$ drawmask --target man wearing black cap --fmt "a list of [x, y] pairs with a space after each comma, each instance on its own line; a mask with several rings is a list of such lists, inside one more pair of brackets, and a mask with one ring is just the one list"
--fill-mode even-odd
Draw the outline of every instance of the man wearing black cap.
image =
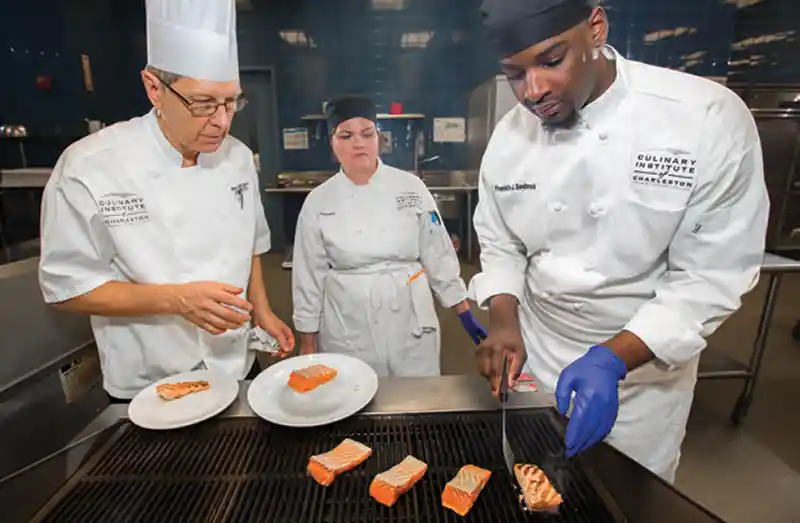
[[576, 454], [608, 436], [608, 441], [668, 481], [673, 481], [696, 382], [698, 361], [707, 337], [740, 306], [740, 299], [758, 280], [769, 210], [758, 132], [749, 110], [735, 94], [716, 83], [694, 76], [627, 60], [606, 44], [608, 25], [604, 10], [585, 0], [486, 0], [483, 9], [488, 34], [519, 103], [498, 123], [483, 159], [475, 226], [481, 245], [482, 272], [470, 282], [470, 296], [490, 311], [489, 335], [478, 351], [480, 370], [498, 390], [504, 357], [511, 360], [511, 382], [524, 369], [535, 374], [545, 388], [555, 392], [559, 410], [566, 415], [573, 395], [573, 407], [566, 433], [567, 455]]

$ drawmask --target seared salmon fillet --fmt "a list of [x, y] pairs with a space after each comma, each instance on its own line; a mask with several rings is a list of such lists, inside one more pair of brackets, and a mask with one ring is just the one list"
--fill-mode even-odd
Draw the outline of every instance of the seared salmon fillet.
[[208, 390], [210, 389], [210, 385], [207, 381], [201, 380], [193, 381], [163, 384], [156, 386], [156, 392], [163, 400], [172, 400], [180, 398], [193, 393]]
[[313, 478], [320, 484], [324, 486], [329, 486], [334, 480], [337, 475], [356, 467], [368, 458], [372, 454], [372, 449], [358, 442], [348, 438], [342, 441], [339, 445], [329, 452], [312, 456], [309, 461], [307, 469]]
[[288, 386], [299, 393], [303, 393], [308, 392], [332, 380], [337, 374], [337, 370], [321, 364], [316, 364], [308, 367], [292, 371], [289, 378]]
[[427, 464], [409, 455], [399, 463], [388, 470], [381, 473], [376, 476], [370, 486], [369, 492], [374, 499], [384, 505], [390, 507], [394, 505], [400, 496], [412, 488], [414, 484], [422, 478], [427, 470]]
[[461, 516], [465, 516], [471, 509], [481, 491], [488, 482], [492, 472], [473, 465], [466, 465], [461, 468], [453, 479], [447, 483], [442, 495], [442, 504], [445, 508], [449, 508]]
[[533, 465], [527, 464], [522, 465], [514, 464], [514, 473], [522, 491], [522, 499], [525, 505], [529, 510], [542, 511], [551, 511], [557, 508], [563, 501], [561, 496], [554, 487], [541, 469]]

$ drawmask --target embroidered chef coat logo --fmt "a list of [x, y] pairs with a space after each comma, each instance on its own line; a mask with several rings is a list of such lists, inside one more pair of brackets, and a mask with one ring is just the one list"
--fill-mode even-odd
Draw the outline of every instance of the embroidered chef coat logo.
[[631, 180], [635, 183], [647, 185], [688, 190], [692, 190], [695, 180], [697, 160], [689, 157], [685, 154], [678, 154], [670, 152], [657, 152], [641, 152], [636, 155]]
[[419, 209], [422, 203], [422, 199], [420, 195], [415, 192], [403, 192], [396, 196], [396, 206], [398, 211], [411, 208], [415, 209]]
[[248, 190], [249, 182], [244, 182], [230, 188], [238, 199], [240, 204], [240, 208], [243, 209], [244, 199], [244, 193]]
[[146, 207], [143, 197], [134, 193], [109, 193], [100, 197], [97, 203], [99, 208], [99, 213], [103, 220], [104, 224], [108, 227], [146, 223], [150, 221], [150, 214]]
[[535, 183], [517, 182], [515, 183], [499, 185], [494, 185], [494, 190], [497, 192], [523, 191], [532, 190], [536, 190], [537, 186]]
[[429, 214], [431, 221], [434, 225], [442, 225], [442, 223], [441, 219], [439, 215], [436, 211], [430, 211]]

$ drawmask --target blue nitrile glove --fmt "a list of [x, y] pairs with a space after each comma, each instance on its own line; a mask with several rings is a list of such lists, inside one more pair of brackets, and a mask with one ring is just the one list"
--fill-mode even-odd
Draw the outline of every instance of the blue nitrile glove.
[[587, 353], [565, 368], [560, 374], [556, 389], [556, 398], [558, 410], [565, 416], [569, 408], [571, 396], [575, 391], [574, 408], [567, 426], [565, 438], [566, 456], [570, 457], [585, 450], [605, 438], [611, 431], [618, 415], [619, 405], [618, 383], [627, 375], [627, 368], [623, 361], [606, 346], [592, 346]]
[[473, 341], [477, 345], [488, 336], [488, 334], [484, 327], [479, 323], [470, 310], [468, 310], [458, 314], [461, 321], [462, 325]]

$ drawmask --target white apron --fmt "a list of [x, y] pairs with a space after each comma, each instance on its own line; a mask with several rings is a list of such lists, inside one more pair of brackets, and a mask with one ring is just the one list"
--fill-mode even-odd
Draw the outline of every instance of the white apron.
[[[198, 166], [180, 169], [180, 155], [167, 143], [153, 114], [117, 124], [74, 144], [62, 156], [44, 193], [42, 219], [43, 223], [40, 280], [47, 302], [64, 301], [112, 280], [148, 284], [175, 284], [199, 281], [218, 281], [243, 288], [246, 295], [253, 255], [269, 249], [269, 233], [258, 193], [258, 181], [250, 151], [236, 139], [228, 137], [216, 154], [200, 155]], [[92, 316], [91, 321], [99, 349], [106, 390], [113, 396], [129, 399], [148, 384], [173, 374], [204, 366], [242, 379], [251, 368], [255, 355], [247, 349], [248, 324], [215, 337], [178, 316], [123, 318]]]

